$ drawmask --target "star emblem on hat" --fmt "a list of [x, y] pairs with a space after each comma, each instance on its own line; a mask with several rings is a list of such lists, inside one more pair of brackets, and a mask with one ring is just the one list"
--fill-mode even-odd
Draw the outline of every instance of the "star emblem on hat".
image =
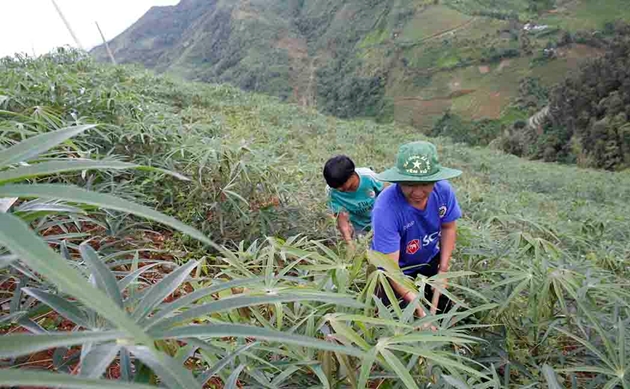
[[431, 163], [428, 157], [423, 155], [421, 156], [416, 155], [412, 156], [405, 162], [404, 167], [407, 172], [411, 174], [428, 174], [431, 170]]

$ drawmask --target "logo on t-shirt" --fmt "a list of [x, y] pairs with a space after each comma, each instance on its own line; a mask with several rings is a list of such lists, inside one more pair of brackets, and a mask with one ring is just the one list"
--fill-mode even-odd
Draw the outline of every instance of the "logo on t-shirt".
[[418, 239], [414, 239], [407, 244], [406, 251], [407, 254], [412, 255], [419, 251], [420, 249], [420, 240]]
[[375, 198], [376, 195], [375, 192], [376, 191], [371, 190], [367, 191], [367, 193], [368, 197], [373, 198]]
[[447, 207], [446, 206], [443, 206], [439, 207], [439, 217], [442, 218], [446, 215], [447, 211]]

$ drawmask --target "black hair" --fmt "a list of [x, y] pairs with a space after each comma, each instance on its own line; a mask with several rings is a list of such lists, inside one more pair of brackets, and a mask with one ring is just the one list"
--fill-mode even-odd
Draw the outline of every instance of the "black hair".
[[323, 174], [328, 186], [335, 189], [340, 187], [349, 179], [350, 179], [355, 172], [355, 164], [350, 158], [344, 155], [337, 155], [337, 156], [330, 158], [326, 163], [324, 167]]

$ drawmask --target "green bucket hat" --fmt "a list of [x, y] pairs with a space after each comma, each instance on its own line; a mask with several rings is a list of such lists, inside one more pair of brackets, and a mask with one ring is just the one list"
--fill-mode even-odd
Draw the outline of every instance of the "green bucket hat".
[[436, 147], [431, 143], [423, 141], [418, 141], [402, 145], [398, 150], [396, 166], [377, 175], [377, 179], [386, 182], [434, 182], [448, 179], [456, 177], [462, 174], [462, 171], [441, 166], [438, 159], [438, 155]]

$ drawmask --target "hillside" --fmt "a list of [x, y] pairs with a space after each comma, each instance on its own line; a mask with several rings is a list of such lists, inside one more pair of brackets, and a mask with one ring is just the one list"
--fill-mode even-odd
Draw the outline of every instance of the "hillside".
[[0, 61], [0, 196], [8, 211], [0, 213], [0, 280], [1, 284], [0, 353], [4, 369], [0, 369], [0, 386], [119, 389], [258, 387], [379, 387], [434, 388], [574, 387], [613, 388], [629, 385], [630, 340], [624, 326], [629, 319], [630, 174], [590, 170], [525, 160], [485, 148], [473, 148], [435, 137], [443, 163], [465, 172], [452, 182], [465, 215], [458, 225], [458, 242], [448, 289], [461, 305], [456, 312], [417, 320], [409, 310], [380, 308], [373, 288], [399, 276], [395, 267], [375, 270], [380, 258], [367, 254], [364, 240], [354, 252], [338, 241], [332, 222], [325, 214], [322, 165], [329, 156], [342, 152], [380, 172], [391, 165], [399, 144], [425, 138], [414, 127], [363, 120], [342, 120], [263, 94], [250, 94], [230, 86], [175, 81], [134, 67], [99, 65], [81, 53], [63, 51], [39, 58], [7, 58]]
[[[513, 0], [501, 2], [485, 0], [434, 0], [358, 1], [249, 0], [229, 1], [182, 0], [177, 6], [154, 8], [126, 31], [112, 40], [111, 46], [117, 59], [124, 63], [140, 63], [159, 72], [167, 72], [192, 80], [231, 84], [248, 91], [263, 92], [340, 117], [372, 116], [384, 121], [392, 119], [426, 129], [448, 109], [468, 119], [497, 119], [504, 115], [512, 99], [518, 95], [519, 79], [528, 76], [540, 78], [544, 85], [549, 86], [559, 81], [583, 59], [600, 55], [602, 50], [567, 38], [579, 31], [591, 31], [604, 28], [605, 24], [621, 18], [630, 20], [623, 0]], [[103, 46], [91, 52], [101, 61], [108, 60]], [[554, 49], [555, 56], [550, 59], [544, 49]]]

